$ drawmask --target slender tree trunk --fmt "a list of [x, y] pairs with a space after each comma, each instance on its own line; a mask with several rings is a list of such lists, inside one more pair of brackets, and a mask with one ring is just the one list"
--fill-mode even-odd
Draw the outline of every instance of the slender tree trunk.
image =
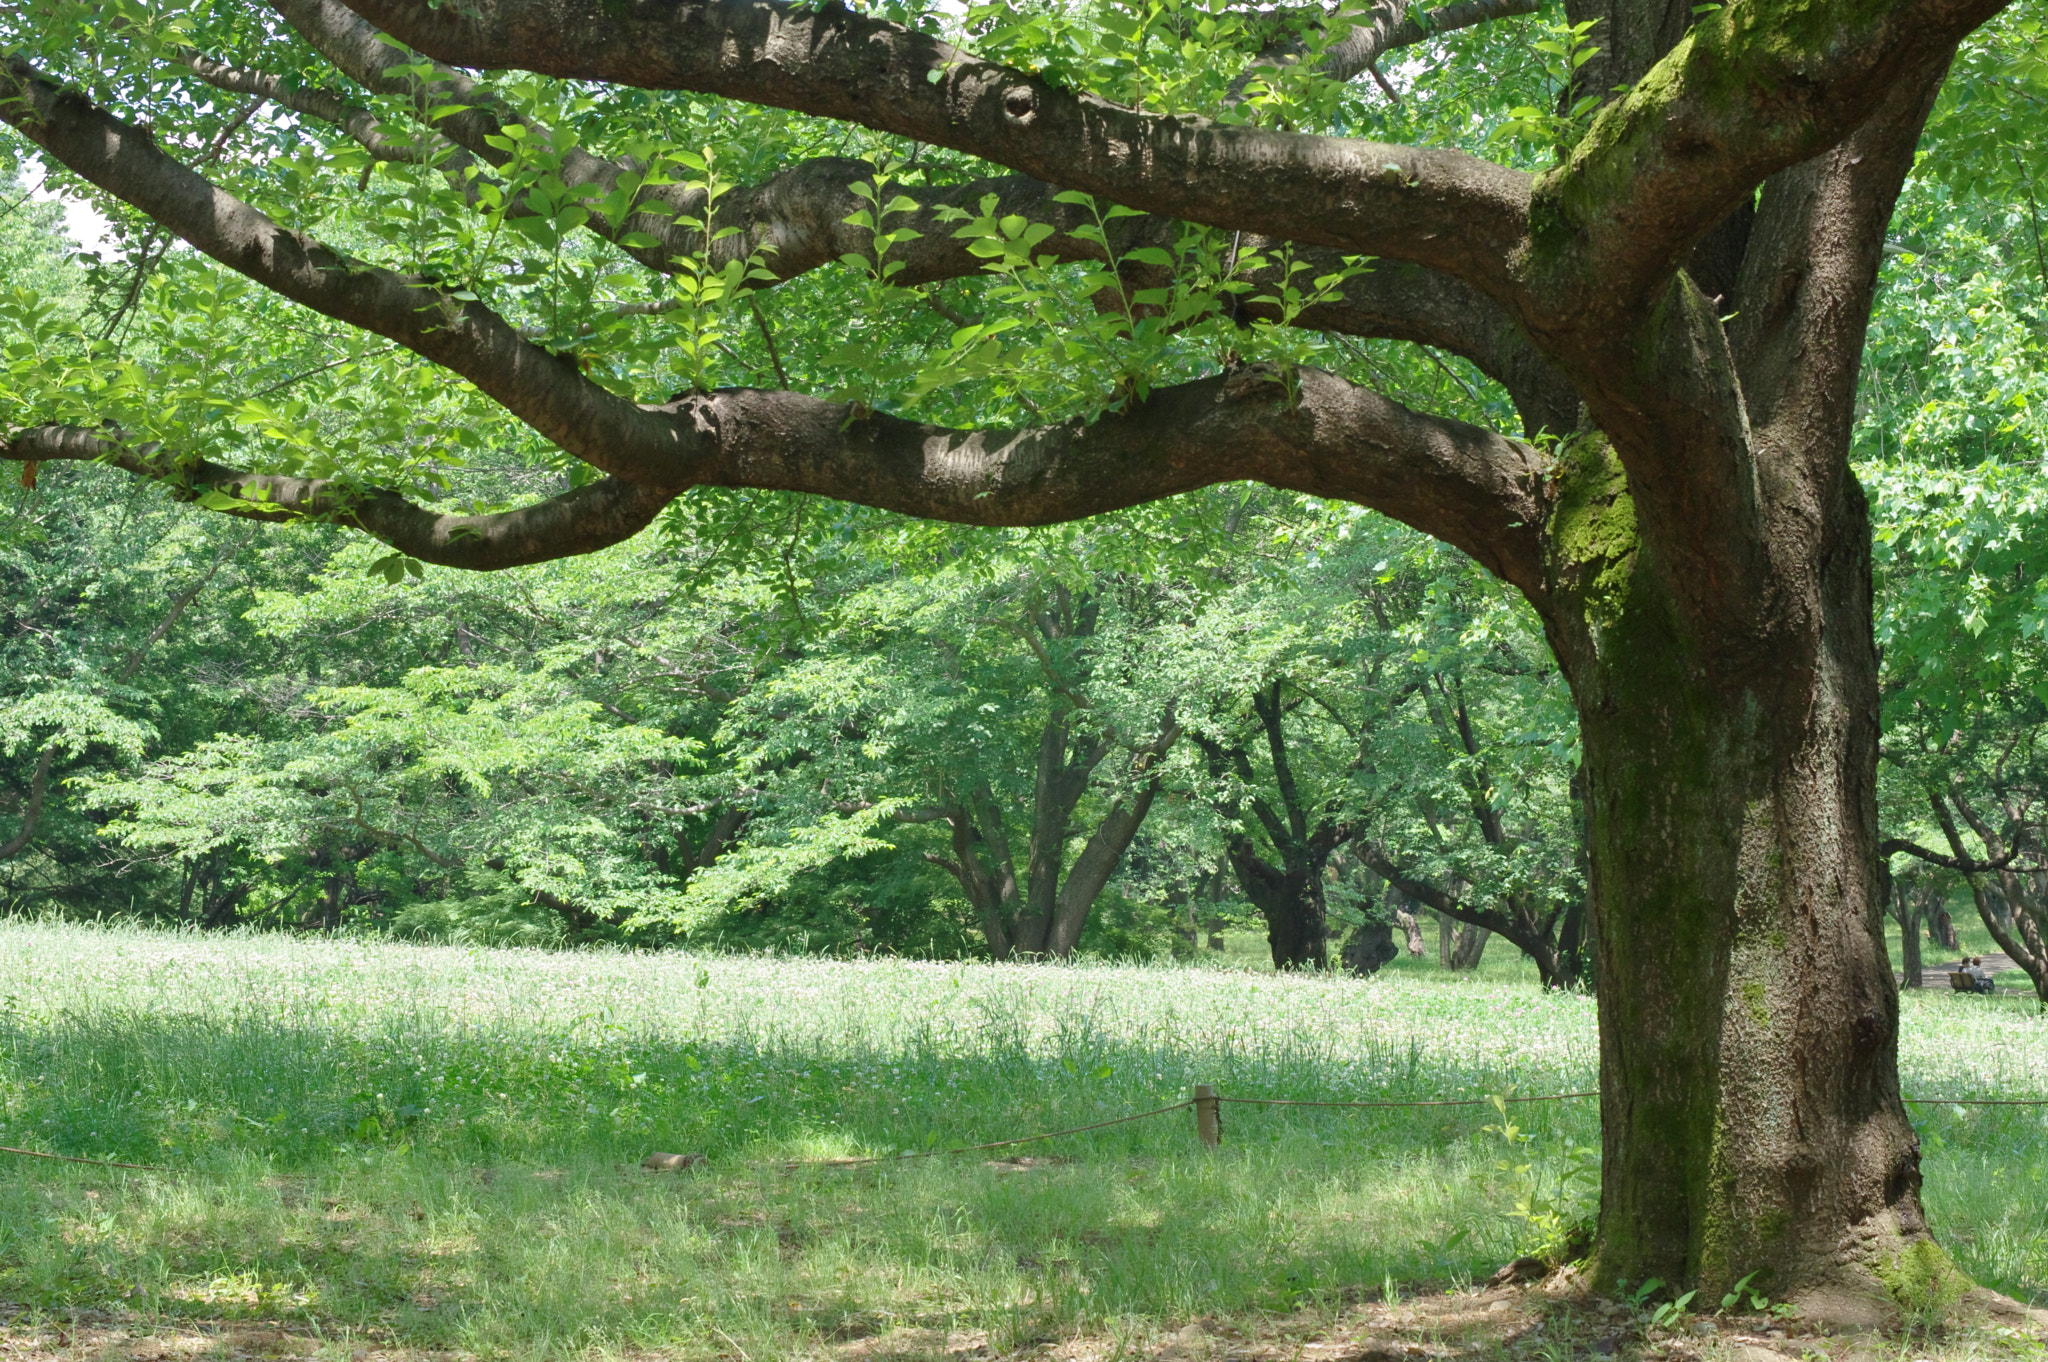
[[1912, 884], [1894, 882], [1889, 895], [1894, 917], [1901, 929], [1901, 986], [1905, 989], [1920, 989], [1923, 985], [1924, 964], [1921, 947], [1919, 903]]
[[1063, 960], [1076, 948], [1091, 909], [1115, 871], [1143, 823], [1159, 791], [1160, 782], [1155, 778], [1127, 799], [1118, 799], [1108, 810], [1059, 885], [1053, 922], [1046, 943], [1047, 952]]
[[33, 772], [23, 812], [22, 820], [16, 835], [0, 846], [0, 861], [11, 859], [27, 847], [32, 841], [41, 819], [51, 770], [57, 751], [57, 745], [54, 740], [40, 753]]
[[1556, 956], [1555, 987], [1567, 989], [1578, 987], [1588, 982], [1583, 973], [1583, 954], [1586, 942], [1587, 906], [1586, 899], [1582, 897], [1567, 905], [1559, 928]]
[[1016, 927], [1016, 948], [1019, 953], [1032, 956], [1064, 954], [1055, 942], [1063, 865], [1074, 812], [1088, 787], [1093, 771], [1108, 751], [1109, 743], [1091, 739], [1084, 750], [1072, 752], [1071, 712], [1057, 707], [1042, 729], [1036, 771], [1024, 883], [1025, 907]]
[[913, 821], [944, 821], [950, 830], [951, 857], [925, 852], [926, 860], [948, 871], [960, 886], [979, 919], [992, 960], [1009, 960], [1015, 952], [1014, 928], [1018, 910], [1018, 886], [998, 808], [984, 786], [963, 802], [953, 802], [916, 817]]
[[1929, 939], [1947, 950], [1960, 950], [1960, 940], [1955, 928], [1952, 915], [1947, 908], [1945, 891], [1932, 882], [1923, 893], [1921, 909]]
[[1450, 968], [1459, 971], [1468, 971], [1476, 969], [1483, 955], [1486, 946], [1492, 935], [1489, 929], [1466, 923], [1459, 926], [1451, 953]]

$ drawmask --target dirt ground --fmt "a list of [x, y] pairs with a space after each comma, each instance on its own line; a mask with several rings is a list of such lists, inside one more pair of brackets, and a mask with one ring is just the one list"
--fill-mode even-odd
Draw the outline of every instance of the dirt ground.
[[[1254, 1321], [1196, 1319], [1175, 1330], [1080, 1337], [1040, 1342], [998, 1353], [985, 1333], [905, 1329], [831, 1345], [773, 1362], [1453, 1362], [1925, 1362], [2048, 1362], [2048, 1315], [2023, 1328], [1978, 1324], [1929, 1337], [1821, 1336], [1769, 1315], [1689, 1319], [1676, 1329], [1650, 1328], [1639, 1312], [1585, 1295], [1569, 1277], [1541, 1284], [1496, 1286]], [[424, 1353], [258, 1322], [151, 1322], [84, 1312], [67, 1322], [0, 1323], [0, 1362], [469, 1362], [468, 1354]], [[772, 1362], [732, 1348], [710, 1353], [637, 1354], [648, 1362], [723, 1357], [740, 1362]]]

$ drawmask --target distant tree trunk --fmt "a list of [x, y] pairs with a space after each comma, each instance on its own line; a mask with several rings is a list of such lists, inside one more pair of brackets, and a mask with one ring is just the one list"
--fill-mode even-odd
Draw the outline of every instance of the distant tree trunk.
[[1947, 950], [1960, 950], [1960, 940], [1946, 902], [1946, 894], [1939, 881], [1930, 880], [1923, 892], [1921, 907], [1929, 939]]
[[1583, 904], [1539, 910], [1527, 894], [1511, 893], [1503, 896], [1499, 906], [1475, 905], [1468, 899], [1469, 887], [1455, 878], [1447, 890], [1405, 873], [1381, 844], [1361, 841], [1360, 852], [1365, 861], [1403, 895], [1430, 908], [1439, 922], [1439, 965], [1445, 969], [1464, 970], [1476, 968], [1491, 936], [1497, 934], [1510, 941], [1536, 964], [1545, 988], [1568, 988], [1578, 983], [1582, 954], [1575, 934], [1582, 929], [1586, 914]]
[[[1428, 905], [1440, 915], [1439, 960], [1444, 969], [1475, 969], [1492, 934], [1500, 934], [1537, 964], [1544, 987], [1570, 988], [1580, 980], [1586, 905], [1583, 899], [1563, 904], [1542, 902], [1525, 890], [1501, 894], [1494, 903], [1474, 903], [1469, 885], [1454, 879], [1442, 890], [1403, 870], [1383, 843], [1360, 846], [1365, 863], [1406, 895]], [[1422, 697], [1439, 742], [1461, 758], [1457, 767], [1472, 823], [1482, 843], [1497, 854], [1512, 855], [1517, 846], [1495, 806], [1494, 787], [1464, 695], [1461, 678], [1436, 672], [1422, 686]], [[1574, 790], [1584, 790], [1582, 774], [1572, 782]], [[1580, 857], [1585, 844], [1582, 832], [1579, 837]]]
[[57, 752], [57, 745], [54, 740], [40, 753], [31, 778], [23, 808], [22, 819], [16, 835], [0, 846], [0, 861], [9, 860], [26, 848], [33, 840], [42, 815], [50, 774]]
[[[1162, 785], [1157, 775], [1111, 801], [1070, 866], [1064, 863], [1076, 809], [1090, 786], [1096, 769], [1114, 747], [1113, 734], [1074, 739], [1071, 710], [1056, 710], [1042, 729], [1032, 804], [1025, 876], [1016, 874], [1004, 813], [986, 781], [979, 783], [970, 799], [898, 815], [901, 822], [945, 821], [952, 827], [952, 856], [927, 853], [926, 859], [952, 873], [980, 918], [992, 958], [1067, 958], [1077, 946], [1090, 912], [1146, 819]], [[1133, 755], [1141, 774], [1163, 758], [1181, 734], [1170, 713], [1157, 736]]]
[[949, 826], [952, 856], [927, 852], [924, 859], [952, 873], [978, 918], [992, 959], [1006, 961], [1015, 953], [1014, 929], [1019, 910], [1019, 886], [1001, 814], [985, 782], [980, 782], [965, 800], [952, 800], [935, 808], [911, 810], [898, 814], [899, 822], [943, 821]]
[[1392, 938], [1393, 927], [1385, 922], [1367, 922], [1356, 927], [1346, 940], [1340, 955], [1343, 966], [1355, 975], [1366, 976], [1373, 974], [1400, 955], [1400, 948]]
[[1271, 957], [1276, 969], [1326, 969], [1328, 965], [1327, 914], [1320, 864], [1310, 865], [1312, 847], [1299, 848], [1304, 853], [1292, 863], [1276, 866], [1261, 858], [1249, 837], [1239, 835], [1230, 842], [1229, 859], [1243, 892], [1265, 919]]
[[[1215, 807], [1240, 827], [1228, 846], [1228, 860], [1242, 890], [1267, 923], [1270, 955], [1276, 970], [1328, 968], [1325, 871], [1332, 856], [1354, 831], [1331, 810], [1311, 810], [1305, 803], [1291, 765], [1285, 731], [1281, 681], [1275, 680], [1250, 697], [1271, 764], [1278, 809], [1262, 793], [1253, 795], [1248, 804], [1236, 797], [1220, 800]], [[1212, 737], [1197, 735], [1213, 777], [1234, 773], [1246, 788], [1257, 784], [1250, 757], [1242, 744], [1227, 747]], [[1252, 837], [1254, 825], [1263, 833], [1273, 856], [1267, 860]]]
[[348, 872], [344, 870], [329, 876], [315, 924], [330, 932], [338, 929], [341, 924], [343, 897], [350, 879]]
[[1587, 949], [1588, 934], [1586, 929], [1590, 906], [1583, 896], [1573, 900], [1567, 907], [1557, 938], [1557, 956], [1563, 981], [1560, 986], [1575, 985], [1589, 989], [1592, 982], [1586, 967], [1591, 957]]
[[1405, 935], [1407, 950], [1411, 958], [1419, 959], [1424, 954], [1424, 942], [1421, 926], [1416, 916], [1407, 906], [1409, 902], [1393, 884], [1389, 883], [1386, 890], [1386, 901], [1394, 921]]
[[1920, 908], [1916, 892], [1917, 886], [1911, 877], [1894, 878], [1888, 873], [1887, 858], [1879, 859], [1879, 892], [1889, 912], [1901, 929], [1901, 988], [1917, 989], [1922, 987], [1923, 968], [1920, 935]]
[[1455, 970], [1469, 971], [1477, 968], [1492, 933], [1488, 929], [1470, 924], [1461, 924], [1453, 954], [1451, 967]]

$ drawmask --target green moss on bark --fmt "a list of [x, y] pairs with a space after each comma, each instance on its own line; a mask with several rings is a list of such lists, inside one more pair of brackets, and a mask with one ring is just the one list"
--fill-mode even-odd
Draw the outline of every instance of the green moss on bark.
[[1635, 510], [1622, 465], [1605, 437], [1595, 432], [1578, 435], [1561, 445], [1552, 474], [1554, 487], [1552, 508], [1546, 527], [1554, 577], [1558, 584], [1584, 601], [1588, 620], [1600, 630], [1611, 629], [1620, 616], [1635, 562], [1639, 538]]
[[1882, 1257], [1875, 1268], [1877, 1276], [1910, 1322], [1929, 1327], [1940, 1325], [1974, 1285], [1956, 1266], [1948, 1254], [1932, 1241], [1921, 1237]]

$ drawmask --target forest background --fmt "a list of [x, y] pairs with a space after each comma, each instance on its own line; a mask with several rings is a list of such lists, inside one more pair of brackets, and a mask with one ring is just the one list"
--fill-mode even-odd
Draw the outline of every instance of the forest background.
[[[271, 533], [184, 505], [109, 468], [32, 464], [0, 497], [0, 910], [515, 943], [612, 942], [969, 957], [1194, 954], [1220, 929], [1262, 930], [1275, 965], [1377, 969], [1403, 948], [1469, 969], [1498, 935], [1554, 986], [1589, 985], [1577, 737], [1570, 700], [1528, 607], [1458, 552], [1361, 508], [1243, 484], [1042, 531], [950, 527], [797, 495], [697, 489], [639, 538], [599, 554], [489, 575], [435, 569], [318, 523]], [[1874, 499], [1886, 731], [1881, 788], [1903, 969], [1917, 983], [1923, 945], [1957, 946], [1952, 914], [1971, 910], [2048, 1000], [2048, 886], [2044, 886], [2048, 593], [2042, 474], [2048, 443], [2048, 263], [2038, 186], [2047, 172], [2048, 55], [2039, 19], [2010, 13], [1972, 38], [1945, 89], [1892, 226], [1859, 397], [1858, 470]], [[542, 447], [507, 447], [479, 397], [399, 350], [305, 320], [106, 201], [108, 241], [80, 252], [50, 191], [81, 192], [7, 136], [0, 215], [0, 419], [30, 418], [80, 362], [186, 408], [157, 419], [407, 464], [459, 501], [482, 487], [552, 495], [576, 472]], [[876, 381], [875, 336], [919, 337], [972, 368], [977, 287], [890, 290], [880, 269], [869, 292], [795, 282], [691, 335], [703, 364], [825, 392]], [[1403, 344], [1328, 338], [1391, 396], [1493, 427], [1513, 424], [1506, 396], [1462, 359]], [[1553, 26], [1450, 36], [1460, 59], [1414, 80], [1542, 79], [1576, 50]], [[557, 231], [529, 261], [540, 306], [588, 308], [604, 273], [588, 247]], [[333, 203], [330, 234], [405, 232], [402, 185]], [[275, 174], [293, 174], [282, 127], [222, 99], [221, 141], [276, 142]]]

